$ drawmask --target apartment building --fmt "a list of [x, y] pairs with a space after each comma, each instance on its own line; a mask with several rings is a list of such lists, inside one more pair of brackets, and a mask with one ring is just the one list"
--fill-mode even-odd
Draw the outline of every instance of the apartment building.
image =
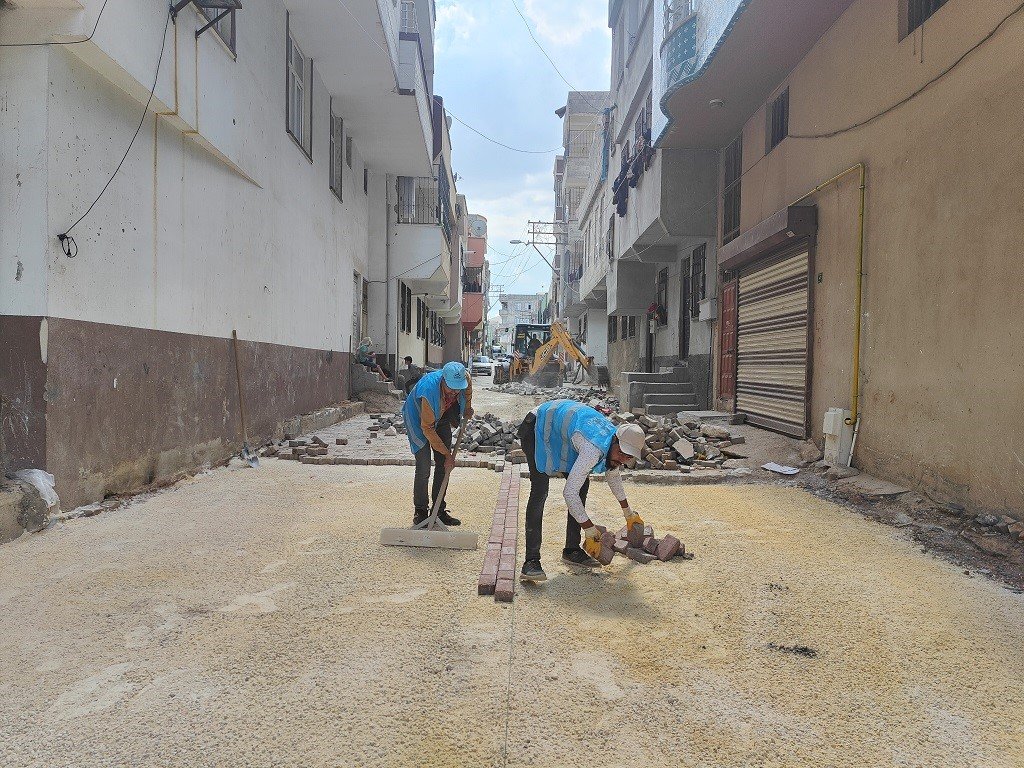
[[555, 112], [563, 121], [563, 154], [555, 159], [555, 213], [557, 252], [560, 258], [557, 289], [553, 294], [562, 298], [553, 309], [554, 318], [565, 323], [571, 334], [585, 344], [590, 354], [602, 365], [606, 362], [603, 345], [591, 345], [591, 338], [597, 336], [603, 340], [606, 313], [602, 302], [586, 302], [580, 290], [585, 265], [585, 244], [580, 215], [584, 194], [596, 170], [594, 166], [605, 154], [605, 125], [608, 115], [609, 92], [605, 91], [569, 92], [565, 106]]
[[461, 321], [468, 351], [473, 354], [489, 354], [486, 329], [487, 311], [489, 304], [490, 273], [487, 252], [487, 218], [478, 214], [468, 214], [467, 219], [467, 247], [464, 258], [464, 267], [462, 281], [463, 298]]
[[[601, 131], [609, 95], [607, 91], [569, 91], [565, 105], [555, 112], [562, 120], [564, 153], [556, 157], [553, 171], [555, 199], [554, 228], [553, 233], [559, 262], [555, 288], [549, 292], [552, 302], [551, 318], [564, 322], [571, 316], [578, 318], [581, 304], [579, 286], [582, 270], [582, 235], [579, 225], [578, 209], [590, 176], [591, 157], [599, 151], [604, 140]], [[570, 316], [569, 307], [575, 307], [575, 313]]]
[[697, 0], [680, 9], [666, 2], [655, 98], [665, 112], [655, 127], [657, 151], [718, 151], [716, 250], [707, 254], [708, 273], [717, 273], [720, 325], [716, 341], [715, 397], [720, 407], [746, 414], [749, 421], [795, 436], [822, 441], [827, 431], [838, 434], [857, 467], [927, 493], [934, 499], [1021, 518], [1024, 498], [1016, 436], [1024, 430], [1024, 351], [1021, 242], [1021, 82], [1017, 65], [1024, 42], [1024, 18], [1011, 0], [749, 0]]
[[[346, 4], [249, 0], [228, 13], [179, 2], [169, 16], [167, 2], [83, 0], [69, 3], [27, 2], [0, 6], [0, 93], [0, 410], [4, 469], [43, 468], [54, 474], [65, 509], [229, 457], [241, 441], [232, 336], [237, 331], [250, 443], [272, 434], [281, 420], [349, 397], [350, 352], [368, 330], [381, 348], [387, 342], [376, 310], [390, 275], [424, 262], [426, 254], [394, 254], [389, 206], [400, 194], [395, 180], [449, 175], [440, 158], [432, 89], [434, 8], [431, 2], [347, 0]], [[433, 302], [443, 283], [431, 271], [417, 291]], [[431, 257], [443, 249], [439, 235], [428, 249]]]
[[592, 291], [604, 291], [608, 319], [605, 331], [609, 369], [614, 381], [631, 370], [652, 371], [679, 365], [686, 367], [699, 404], [706, 405], [711, 397], [712, 322], [714, 318], [715, 276], [704, 269], [708, 260], [714, 260], [716, 241], [718, 151], [686, 147], [655, 147], [652, 132], [655, 110], [656, 37], [664, 33], [665, 5], [657, 0], [610, 0], [608, 21], [612, 31], [611, 104], [606, 123], [607, 169], [604, 180], [584, 192], [586, 221], [584, 239], [591, 273], [580, 280]]

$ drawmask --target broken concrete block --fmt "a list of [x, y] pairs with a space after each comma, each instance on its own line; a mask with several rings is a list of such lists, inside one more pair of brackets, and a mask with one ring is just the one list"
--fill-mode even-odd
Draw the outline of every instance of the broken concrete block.
[[633, 560], [642, 564], [647, 564], [656, 559], [654, 555], [649, 554], [642, 549], [630, 547], [625, 552], [626, 556]]
[[643, 544], [643, 550], [649, 554], [655, 554], [661, 541], [652, 536], [650, 537], [646, 537]]
[[801, 460], [805, 465], [809, 465], [815, 463], [823, 458], [823, 452], [810, 439], [801, 444], [799, 452]]
[[348, 444], [348, 440], [345, 438], [337, 438], [336, 441], [336, 445], [343, 446]]
[[695, 455], [695, 451], [691, 442], [687, 439], [683, 438], [675, 442], [672, 447], [681, 458], [685, 460], [693, 459]]
[[659, 543], [654, 553], [659, 561], [666, 562], [676, 556], [680, 551], [682, 547], [682, 543], [674, 536], [668, 534], [663, 537]]
[[644, 526], [638, 523], [631, 526], [627, 532], [626, 538], [629, 543], [630, 547], [637, 548], [642, 548], [645, 536], [644, 533]]
[[726, 440], [730, 439], [730, 433], [726, 428], [716, 424], [706, 423], [700, 425], [700, 431], [703, 436], [710, 439], [719, 440]]
[[615, 551], [614, 546], [616, 542], [615, 534], [605, 531], [601, 537], [601, 548], [597, 558], [600, 563], [605, 566], [609, 565], [614, 557]]
[[615, 543], [613, 544], [613, 548], [616, 553], [621, 554], [625, 554], [629, 546], [628, 541], [624, 539], [616, 539]]
[[311, 437], [311, 442], [319, 446], [327, 446], [326, 442], [319, 437], [315, 435]]

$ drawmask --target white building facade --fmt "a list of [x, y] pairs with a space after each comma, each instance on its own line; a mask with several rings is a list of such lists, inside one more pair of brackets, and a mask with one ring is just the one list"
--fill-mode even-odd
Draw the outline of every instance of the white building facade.
[[652, 142], [652, 125], [660, 108], [653, 95], [655, 47], [664, 37], [663, 25], [677, 25], [680, 12], [693, 13], [692, 3], [667, 3], [662, 0], [609, 0], [609, 25], [612, 31], [611, 105], [604, 127], [606, 131], [607, 175], [597, 170], [606, 166], [590, 165], [596, 176], [584, 192], [580, 218], [585, 250], [579, 291], [585, 307], [601, 306], [606, 312], [605, 334], [608, 364], [613, 380], [630, 371], [651, 371], [685, 362], [700, 403], [707, 405], [711, 398], [710, 383], [712, 324], [715, 318], [715, 270], [705, 266], [713, 263], [717, 239], [717, 209], [718, 153], [714, 151], [655, 148]]
[[[437, 172], [433, 92], [433, 3], [390, 0], [293, 0], [249, 0], [196, 37], [216, 12], [185, 4], [172, 20], [161, 0], [28, 1], [0, 8], [0, 60], [0, 326], [3, 468], [42, 467], [53, 473], [65, 507], [102, 498], [231, 455], [241, 435], [231, 336], [237, 330], [250, 443], [272, 434], [283, 419], [347, 399], [352, 351], [367, 332], [386, 353], [389, 304], [379, 301], [395, 262], [388, 203], [399, 196], [397, 178], [433, 177]], [[451, 300], [440, 263], [420, 288], [440, 308]], [[414, 262], [445, 257], [438, 237]]]

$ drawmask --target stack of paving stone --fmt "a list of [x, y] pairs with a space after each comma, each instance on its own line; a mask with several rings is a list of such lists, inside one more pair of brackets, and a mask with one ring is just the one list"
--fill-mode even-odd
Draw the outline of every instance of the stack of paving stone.
[[668, 534], [660, 538], [655, 537], [653, 529], [650, 525], [635, 524], [628, 529], [624, 526], [617, 533], [613, 533], [602, 526], [596, 526], [601, 532], [601, 550], [598, 559], [603, 565], [609, 565], [616, 553], [642, 564], [647, 564], [656, 560], [666, 562], [676, 557], [692, 560], [692, 554], [686, 553], [685, 547], [678, 538]]
[[615, 424], [634, 423], [641, 427], [646, 435], [645, 445], [637, 469], [658, 469], [688, 472], [695, 468], [721, 468], [726, 460], [733, 458], [747, 458], [742, 448], [737, 448], [746, 441], [743, 436], [733, 434], [723, 425], [693, 420], [683, 411], [676, 417], [661, 417], [639, 416], [627, 412], [612, 414], [611, 419]]
[[488, 413], [480, 417], [475, 416], [468, 422], [464, 439], [466, 450], [473, 453], [493, 453], [499, 455], [505, 455], [518, 445], [517, 431], [521, 422], [517, 421], [504, 421], [493, 414]]

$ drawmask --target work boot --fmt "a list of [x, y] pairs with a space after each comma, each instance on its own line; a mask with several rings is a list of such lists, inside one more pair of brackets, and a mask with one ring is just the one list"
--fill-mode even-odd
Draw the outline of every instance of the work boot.
[[425, 521], [429, 514], [428, 510], [418, 508], [414, 510], [413, 525], [414, 527]]
[[523, 563], [520, 580], [526, 582], [541, 582], [547, 579], [546, 573], [544, 571], [539, 560], [528, 560]]
[[583, 549], [576, 549], [574, 550], [567, 550], [563, 551], [562, 559], [564, 563], [580, 567], [592, 568], [599, 567], [600, 563], [596, 560], [588, 555]]
[[438, 518], [445, 526], [461, 526], [461, 520], [452, 516], [447, 510], [443, 510], [438, 513]]

